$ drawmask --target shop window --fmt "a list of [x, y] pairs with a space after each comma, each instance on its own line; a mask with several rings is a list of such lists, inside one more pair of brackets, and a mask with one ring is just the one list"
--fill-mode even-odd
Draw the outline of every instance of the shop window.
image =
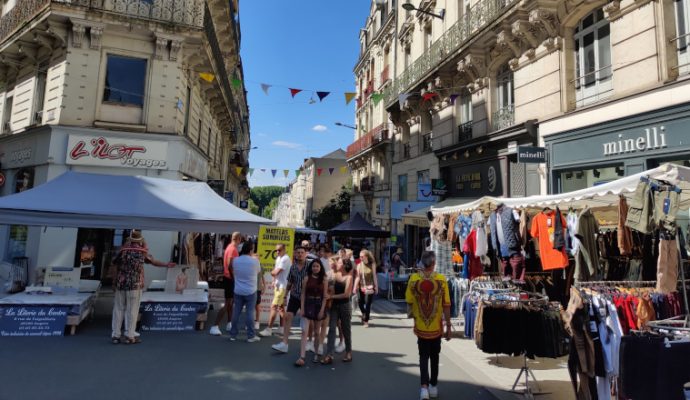
[[625, 171], [623, 165], [576, 170], [563, 171], [558, 174], [559, 188], [559, 193], [565, 193], [601, 185], [613, 181], [622, 177]]
[[127, 57], [109, 54], [107, 57], [106, 78], [103, 100], [105, 102], [139, 107], [143, 107], [146, 76], [147, 60], [143, 59]]
[[676, 24], [676, 32], [677, 36], [675, 39], [678, 55], [678, 74], [686, 74], [690, 72], [690, 50], [688, 47], [690, 40], [690, 0], [675, 0]]
[[472, 139], [472, 101], [471, 94], [467, 91], [464, 92], [456, 101], [456, 123], [458, 127], [458, 142], [460, 143]]
[[579, 107], [594, 103], [610, 96], [613, 90], [612, 81], [610, 26], [609, 22], [604, 16], [603, 9], [598, 9], [581, 20], [576, 28], [574, 36], [575, 62], [576, 76], [574, 80], [576, 95], [576, 106]]
[[29, 189], [33, 188], [34, 180], [34, 174], [33, 169], [22, 169], [16, 174], [15, 181], [15, 188], [14, 193], [20, 193]]
[[407, 201], [407, 176], [406, 174], [404, 175], [399, 175], [398, 178], [398, 200], [401, 201]]
[[514, 124], [514, 90], [513, 73], [507, 65], [504, 65], [498, 72], [496, 78], [496, 110], [493, 115], [493, 126], [494, 130], [498, 130], [506, 128]]

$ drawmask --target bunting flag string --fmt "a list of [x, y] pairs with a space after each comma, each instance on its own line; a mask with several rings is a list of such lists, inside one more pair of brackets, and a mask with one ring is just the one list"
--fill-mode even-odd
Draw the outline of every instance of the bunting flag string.
[[213, 82], [215, 78], [215, 75], [211, 73], [205, 73], [201, 72], [203, 73], [199, 73], [199, 77], [209, 83]]
[[298, 169], [296, 171], [295, 169], [295, 174], [296, 178], [299, 177], [301, 171]]
[[[326, 171], [328, 171], [329, 176], [334, 176], [336, 169], [340, 171], [340, 175], [345, 175], [349, 173], [349, 169], [346, 165], [338, 168], [334, 167], [324, 168], [316, 168], [316, 174], [320, 177]], [[277, 175], [278, 171], [282, 171], [285, 178], [289, 178], [291, 170], [287, 169], [275, 169], [259, 168], [258, 172], [265, 173], [269, 171], [274, 179]], [[295, 178], [298, 178], [301, 174], [305, 173], [309, 175], [313, 174], [315, 169], [309, 168], [304, 171], [300, 169], [293, 170]], [[253, 175], [257, 172], [256, 168], [247, 168], [247, 176], [251, 177]], [[236, 165], [235, 170], [238, 176], [240, 176], [244, 170], [242, 167], [237, 167]]]
[[239, 177], [241, 175], [242, 171], [242, 167], [236, 167], [236, 173]]
[[276, 169], [272, 169], [271, 172], [273, 177], [275, 178], [277, 171]]
[[345, 96], [346, 105], [350, 105], [348, 104], [355, 98], [356, 94], [355, 92], [347, 92], [344, 94]]
[[422, 97], [424, 101], [428, 101], [432, 99], [437, 96], [439, 96], [434, 92], [427, 92], [422, 95]]
[[269, 94], [269, 90], [271, 87], [271, 85], [263, 83], [261, 83], [261, 87], [263, 92], [267, 95]]
[[340, 167], [340, 173], [342, 174], [346, 174], [348, 169], [346, 166], [342, 166], [344, 167]]
[[451, 94], [450, 97], [450, 104], [453, 105], [455, 104], [455, 100], [460, 96], [457, 94]]
[[283, 171], [285, 178], [287, 178], [289, 174], [289, 170], [287, 169], [283, 170]]
[[298, 93], [302, 92], [302, 89], [289, 88], [292, 98], [294, 98]]
[[329, 169], [328, 167], [329, 175], [332, 175], [335, 169], [336, 168], [331, 167]]
[[232, 81], [232, 84], [234, 88], [238, 89], [242, 87], [242, 81], [240, 79], [236, 78], [235, 77]]
[[320, 176], [321, 176], [322, 172], [323, 172], [323, 168], [317, 168], [317, 175]]
[[251, 176], [253, 174], [255, 169], [253, 168], [249, 168], [248, 171], [248, 176]]
[[330, 93], [331, 92], [327, 92], [317, 91], [316, 93], [320, 101], [322, 102], [324, 98], [328, 96]]

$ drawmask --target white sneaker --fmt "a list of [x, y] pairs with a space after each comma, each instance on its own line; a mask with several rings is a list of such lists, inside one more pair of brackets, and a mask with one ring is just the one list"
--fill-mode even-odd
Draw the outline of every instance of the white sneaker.
[[228, 339], [232, 342], [234, 342], [238, 339], [237, 338], [232, 336]]
[[263, 330], [258, 332], [258, 335], [262, 337], [268, 337], [272, 336], [272, 329], [269, 327], [267, 327]]
[[306, 345], [306, 352], [314, 352], [314, 346], [313, 341], [308, 341]]
[[420, 392], [420, 400], [429, 400], [430, 398], [429, 390], [428, 389], [423, 387]]
[[259, 330], [260, 328], [260, 322], [255, 322], [254, 324], [254, 328], [255, 330]]
[[430, 398], [438, 398], [438, 387], [433, 385], [429, 385], [428, 388], [428, 390]]
[[320, 348], [317, 351], [317, 355], [321, 356], [323, 355], [323, 351], [324, 347], [323, 345], [318, 347]]
[[222, 334], [222, 333], [217, 325], [215, 325], [211, 327], [209, 331], [210, 335], [217, 336], [221, 336]]
[[232, 323], [230, 322], [228, 322], [226, 326], [226, 331], [229, 332], [230, 332], [230, 331], [232, 327]]
[[342, 353], [346, 348], [345, 344], [342, 342], [340, 342], [335, 348], [336, 353]]
[[254, 336], [254, 337], [247, 339], [248, 344], [249, 343], [253, 343], [261, 341], [259, 340], [261, 339], [257, 336]]
[[279, 343], [272, 345], [272, 349], [282, 353], [288, 353], [288, 345], [283, 342], [279, 342]]

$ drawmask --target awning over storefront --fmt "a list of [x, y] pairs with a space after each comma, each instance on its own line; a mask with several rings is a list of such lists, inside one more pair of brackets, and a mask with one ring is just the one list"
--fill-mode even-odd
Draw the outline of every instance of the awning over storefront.
[[124, 229], [138, 228], [146, 230], [229, 233], [237, 231], [247, 234], [257, 234], [259, 225], [275, 225], [273, 221], [250, 214], [235, 206], [219, 196], [205, 182], [189, 182], [139, 176], [123, 176], [68, 172], [50, 181], [24, 192], [0, 198], [0, 223], [10, 225], [50, 226], [80, 228]]
[[477, 199], [474, 198], [449, 198], [425, 208], [408, 213], [402, 215], [402, 220], [404, 225], [409, 225], [421, 227], [428, 227], [430, 226], [427, 214], [431, 209], [450, 207], [471, 202]]
[[433, 206], [432, 211], [434, 215], [482, 209], [487, 210], [500, 203], [511, 207], [530, 208], [538, 209], [551, 206], [564, 205], [569, 207], [580, 208], [587, 206], [594, 208], [608, 206], [616, 203], [620, 195], [629, 196], [636, 188], [642, 177], [647, 177], [668, 182], [681, 188], [680, 209], [686, 209], [690, 207], [690, 168], [672, 164], [665, 164], [657, 168], [623, 178], [604, 184], [576, 191], [561, 194], [512, 198], [483, 197], [477, 200], [462, 204], [450, 206]]

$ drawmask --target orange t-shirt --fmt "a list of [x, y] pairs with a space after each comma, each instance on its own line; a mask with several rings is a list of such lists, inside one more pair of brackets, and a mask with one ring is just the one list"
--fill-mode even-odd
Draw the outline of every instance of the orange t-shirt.
[[232, 259], [239, 256], [238, 251], [234, 243], [230, 243], [226, 248], [224, 254], [223, 264], [224, 268], [224, 277], [229, 279], [233, 278], [232, 272], [229, 268], [229, 264]]
[[[533, 237], [538, 239], [540, 256], [543, 270], [552, 270], [565, 268], [568, 264], [568, 257], [565, 248], [558, 250], [553, 248], [553, 242], [555, 223], [555, 211], [540, 212], [533, 218], [530, 232]], [[566, 230], [566, 220], [561, 216], [563, 229]]]

